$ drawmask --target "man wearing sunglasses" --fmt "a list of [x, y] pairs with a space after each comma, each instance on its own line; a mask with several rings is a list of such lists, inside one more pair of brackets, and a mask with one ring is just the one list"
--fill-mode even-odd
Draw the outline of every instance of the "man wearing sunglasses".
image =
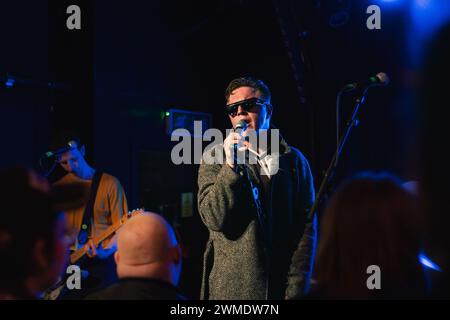
[[[286, 291], [287, 283], [296, 288], [306, 288], [310, 278], [316, 232], [315, 221], [309, 221], [307, 216], [314, 199], [314, 190], [312, 176], [308, 162], [299, 150], [289, 146], [283, 138], [279, 137], [279, 146], [276, 151], [269, 147], [262, 147], [245, 138], [252, 132], [258, 137], [265, 133], [272, 134], [270, 120], [274, 110], [270, 102], [271, 96], [269, 89], [262, 81], [249, 77], [232, 80], [225, 92], [226, 102], [225, 108], [233, 128], [245, 124], [243, 132], [231, 132], [222, 144], [218, 145], [206, 152], [208, 157], [216, 159], [226, 158], [223, 162], [201, 163], [198, 177], [199, 191], [198, 198], [199, 212], [203, 222], [209, 230], [209, 237], [204, 257], [204, 266], [201, 299], [280, 299], [289, 298], [293, 295]], [[255, 164], [237, 165], [234, 153], [235, 145], [239, 145], [255, 154], [258, 160]], [[303, 252], [301, 261], [290, 268], [292, 255], [297, 246]], [[277, 161], [279, 169], [264, 175], [263, 167], [273, 160]]]

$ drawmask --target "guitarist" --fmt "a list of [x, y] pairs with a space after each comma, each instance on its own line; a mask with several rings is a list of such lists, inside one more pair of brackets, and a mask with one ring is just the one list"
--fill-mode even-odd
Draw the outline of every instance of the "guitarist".
[[67, 174], [54, 184], [61, 185], [77, 182], [84, 183], [90, 194], [89, 198], [84, 206], [78, 209], [66, 211], [66, 217], [68, 225], [68, 229], [72, 231], [72, 243], [71, 250], [77, 250], [85, 246], [89, 248], [86, 259], [80, 265], [82, 269], [88, 271], [88, 277], [82, 280], [82, 289], [69, 291], [65, 299], [76, 299], [81, 298], [86, 294], [109, 285], [117, 280], [113, 255], [116, 250], [116, 235], [104, 240], [97, 248], [91, 239], [96, 237], [113, 224], [121, 219], [128, 211], [125, 193], [118, 179], [113, 176], [92, 168], [85, 159], [85, 147], [78, 138], [67, 139], [66, 145], [59, 146], [54, 153], [59, 164]]

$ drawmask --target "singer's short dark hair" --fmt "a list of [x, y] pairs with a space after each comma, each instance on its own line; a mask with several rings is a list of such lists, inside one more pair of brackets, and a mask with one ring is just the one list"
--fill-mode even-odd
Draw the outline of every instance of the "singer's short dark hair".
[[270, 103], [271, 95], [270, 91], [268, 87], [263, 81], [250, 76], [246, 76], [232, 80], [229, 84], [225, 92], [225, 98], [227, 103], [230, 96], [233, 91], [241, 87], [250, 87], [261, 92], [261, 98]]

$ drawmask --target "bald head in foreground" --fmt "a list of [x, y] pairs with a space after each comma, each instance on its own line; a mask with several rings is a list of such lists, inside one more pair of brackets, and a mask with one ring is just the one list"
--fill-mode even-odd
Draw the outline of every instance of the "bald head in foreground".
[[182, 257], [181, 250], [172, 227], [158, 214], [146, 212], [130, 218], [127, 222], [118, 232], [117, 249], [115, 257], [119, 282], [99, 292], [89, 295], [86, 299], [115, 300], [160, 299], [174, 300], [183, 298], [177, 291], [177, 286], [180, 278]]

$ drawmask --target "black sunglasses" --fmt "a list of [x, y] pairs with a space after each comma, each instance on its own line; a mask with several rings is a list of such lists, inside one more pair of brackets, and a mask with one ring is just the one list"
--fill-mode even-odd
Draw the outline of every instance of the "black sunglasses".
[[254, 110], [255, 107], [265, 105], [271, 105], [266, 102], [258, 98], [252, 98], [244, 100], [243, 100], [236, 102], [232, 104], [226, 105], [226, 110], [228, 114], [232, 117], [236, 117], [238, 108], [240, 105], [242, 109], [247, 112]]

